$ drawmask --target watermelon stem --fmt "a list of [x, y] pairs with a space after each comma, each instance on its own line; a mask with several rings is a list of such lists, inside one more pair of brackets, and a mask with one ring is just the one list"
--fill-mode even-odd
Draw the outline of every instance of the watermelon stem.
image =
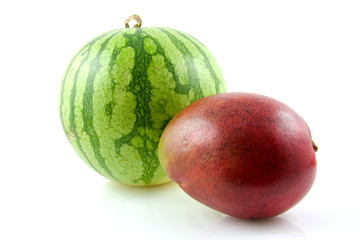
[[140, 17], [138, 15], [134, 14], [135, 15], [132, 15], [126, 19], [124, 23], [126, 28], [130, 28], [129, 23], [133, 20], [135, 20], [137, 23], [133, 25], [133, 28], [137, 28], [141, 27], [142, 23], [142, 21]]

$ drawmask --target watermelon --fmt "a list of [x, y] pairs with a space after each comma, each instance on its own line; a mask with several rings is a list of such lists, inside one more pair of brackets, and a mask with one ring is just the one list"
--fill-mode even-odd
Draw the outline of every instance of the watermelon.
[[65, 70], [61, 86], [59, 105], [61, 122], [67, 138], [81, 159], [90, 167], [100, 174], [109, 179], [127, 184], [140, 186], [160, 184], [170, 181], [159, 163], [157, 150], [160, 137], [168, 122], [181, 110], [194, 101], [203, 97], [218, 93], [225, 92], [225, 86], [222, 74], [217, 63], [207, 48], [194, 38], [183, 32], [168, 28], [154, 27], [147, 28], [127, 28], [110, 31], [96, 37], [84, 45], [74, 56]]

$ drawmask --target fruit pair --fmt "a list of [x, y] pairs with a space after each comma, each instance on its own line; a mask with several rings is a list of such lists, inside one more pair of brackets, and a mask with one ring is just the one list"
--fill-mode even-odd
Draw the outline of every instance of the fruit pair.
[[309, 190], [314, 180], [316, 167], [314, 148], [307, 125], [301, 117], [285, 105], [275, 100], [259, 95], [239, 93], [225, 93], [225, 84], [218, 65], [207, 49], [195, 39], [182, 32], [166, 28], [139, 28], [142, 23], [138, 22], [136, 28], [110, 31], [97, 37], [88, 43], [74, 56], [65, 73], [60, 94], [60, 115], [65, 133], [80, 157], [92, 168], [107, 178], [133, 185], [152, 185], [169, 181], [168, 176], [192, 197], [213, 208], [233, 216], [245, 218], [262, 218], [276, 215], [286, 210], [298, 202]]

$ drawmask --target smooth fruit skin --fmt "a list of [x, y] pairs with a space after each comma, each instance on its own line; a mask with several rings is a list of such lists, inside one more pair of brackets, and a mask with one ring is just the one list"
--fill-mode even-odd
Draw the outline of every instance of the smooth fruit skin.
[[159, 147], [159, 156], [161, 164], [168, 176], [175, 182], [191, 197], [208, 206], [219, 211], [232, 216], [247, 219], [255, 219], [271, 217], [283, 213], [301, 200], [310, 189], [314, 181], [316, 173], [316, 163], [315, 152], [308, 125], [297, 113], [279, 101], [260, 95], [245, 93], [222, 93], [200, 99], [185, 108], [168, 124], [161, 137]]
[[158, 143], [163, 130], [171, 119], [182, 109], [194, 101], [200, 98], [225, 91], [225, 84], [219, 67], [207, 48], [194, 38], [183, 32], [168, 28], [148, 27], [150, 28], [134, 28], [118, 29], [104, 33], [96, 37], [83, 46], [73, 57], [65, 71], [59, 96], [59, 108], [61, 122], [66, 136], [76, 152], [86, 164], [100, 174], [109, 179], [131, 185], [144, 186], [159, 184], [170, 181], [160, 165], [157, 154]]

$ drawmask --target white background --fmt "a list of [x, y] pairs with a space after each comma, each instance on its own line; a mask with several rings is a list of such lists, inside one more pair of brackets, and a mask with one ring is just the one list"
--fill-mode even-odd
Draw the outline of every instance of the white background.
[[[360, 71], [360, 1], [175, 1], [106, 1], [52, 1], [0, 1], [0, 142], [0, 239], [242, 239], [326, 239], [360, 239], [360, 196], [359, 191], [360, 105], [359, 89]], [[58, 93], [63, 72], [74, 53], [87, 41], [103, 32], [123, 27], [123, 21], [134, 12], [142, 17], [144, 27], [163, 26], [185, 31], [205, 44], [216, 58], [224, 74], [228, 91], [240, 91], [264, 94], [284, 102], [300, 114], [310, 126], [314, 140], [320, 148], [317, 154], [318, 172], [314, 186], [304, 200], [287, 212], [277, 217], [260, 221], [245, 221], [227, 216], [206, 207], [187, 196], [176, 184], [172, 183], [156, 187], [140, 188], [130, 187], [108, 181], [86, 166], [77, 156], [65, 137], [58, 116]]]

